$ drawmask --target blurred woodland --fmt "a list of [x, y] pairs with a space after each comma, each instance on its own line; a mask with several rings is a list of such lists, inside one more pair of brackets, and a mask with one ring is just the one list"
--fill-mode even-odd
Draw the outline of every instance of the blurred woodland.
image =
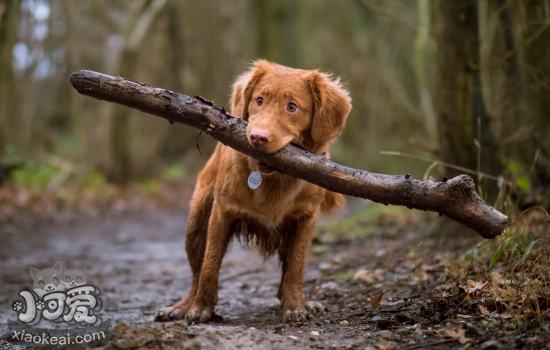
[[[0, 0], [0, 166], [21, 165], [23, 170], [12, 177], [21, 183], [41, 170], [48, 180], [64, 172], [64, 179], [93, 175], [117, 183], [158, 176], [168, 165], [186, 176], [195, 174], [207, 159], [216, 142], [194, 129], [170, 123], [126, 108], [77, 95], [68, 82], [69, 73], [83, 68], [120, 76], [191, 95], [201, 95], [227, 108], [231, 82], [253, 59], [264, 58], [295, 68], [326, 70], [342, 77], [353, 97], [353, 108], [341, 138], [333, 147], [332, 157], [337, 162], [357, 168], [391, 174], [411, 173], [415, 178], [452, 176], [467, 172], [478, 181], [480, 194], [501, 210], [508, 200], [512, 206], [548, 205], [550, 176], [550, 0], [299, 0], [204, 0], [200, 1], [182, 0]], [[380, 151], [400, 152], [392, 155]]]

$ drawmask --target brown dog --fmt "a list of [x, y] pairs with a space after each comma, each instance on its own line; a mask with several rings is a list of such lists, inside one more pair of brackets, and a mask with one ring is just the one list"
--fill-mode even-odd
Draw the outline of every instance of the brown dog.
[[[186, 236], [186, 250], [193, 274], [192, 288], [185, 298], [171, 306], [160, 309], [156, 314], [156, 320], [186, 319], [190, 322], [205, 322], [211, 319], [218, 297], [218, 277], [222, 260], [234, 235], [238, 235], [247, 243], [252, 242], [266, 257], [278, 252], [282, 267], [282, 279], [279, 289], [278, 296], [282, 303], [284, 322], [306, 320], [307, 312], [322, 311], [322, 304], [302, 301], [302, 287], [305, 262], [319, 212], [328, 212], [345, 205], [345, 197], [304, 181], [279, 173], [267, 164], [255, 160], [219, 143], [205, 167], [199, 175], [190, 206], [190, 213]], [[272, 153], [293, 142], [315, 153], [328, 152], [329, 145], [343, 127], [351, 106], [351, 100], [347, 91], [343, 89], [338, 80], [332, 80], [329, 75], [316, 71], [298, 70], [261, 60], [255, 62], [250, 70], [239, 77], [233, 87], [231, 106], [233, 114], [248, 122], [247, 135], [250, 145]], [[257, 190], [247, 187], [248, 176], [258, 170], [263, 178]]]

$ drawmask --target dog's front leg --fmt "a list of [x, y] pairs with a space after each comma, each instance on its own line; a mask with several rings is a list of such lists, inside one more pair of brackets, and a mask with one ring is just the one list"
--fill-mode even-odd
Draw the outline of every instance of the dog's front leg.
[[218, 300], [218, 281], [221, 264], [229, 243], [232, 236], [230, 219], [228, 215], [224, 215], [223, 211], [218, 204], [214, 201], [211, 215], [208, 226], [206, 249], [203, 262], [200, 273], [198, 289], [192, 306], [186, 315], [187, 322], [207, 322], [212, 316], [214, 308]]
[[317, 215], [312, 215], [310, 218], [297, 220], [292, 229], [285, 248], [286, 251], [280, 256], [284, 259], [283, 264], [283, 276], [280, 288], [280, 296], [283, 308], [283, 322], [289, 322], [306, 321], [308, 315], [303, 301], [302, 294], [304, 269], [308, 251], [312, 240], [317, 219]]

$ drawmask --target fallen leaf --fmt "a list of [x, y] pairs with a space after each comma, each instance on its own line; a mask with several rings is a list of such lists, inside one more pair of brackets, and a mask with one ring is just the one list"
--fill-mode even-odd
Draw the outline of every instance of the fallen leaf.
[[460, 267], [461, 266], [454, 264], [456, 265], [452, 265], [449, 269], [445, 270], [445, 276], [446, 274], [449, 278], [450, 279], [459, 279], [464, 277], [465, 273], [464, 269]]
[[468, 280], [467, 285], [469, 289], [470, 293], [476, 293], [476, 292], [484, 290], [487, 286], [488, 283], [486, 282], [484, 283], [480, 280], [476, 281]]
[[335, 290], [339, 290], [340, 288], [338, 284], [332, 281], [331, 281], [324, 283], [319, 286], [316, 287], [316, 293], [318, 293], [323, 292], [327, 290], [331, 291]]
[[378, 342], [374, 344], [379, 350], [386, 350], [394, 348], [397, 344], [396, 342], [389, 341], [383, 340], [379, 340]]
[[483, 315], [489, 315], [490, 313], [488, 309], [481, 305], [478, 305], [479, 312]]
[[372, 283], [376, 282], [380, 280], [380, 275], [372, 271], [365, 269], [361, 269], [363, 270], [359, 270], [355, 275], [353, 279], [364, 283]]
[[510, 320], [510, 319], [514, 318], [514, 315], [508, 312], [503, 312], [505, 313], [499, 314], [499, 318], [500, 317], [506, 320]]
[[382, 299], [384, 293], [381, 293], [377, 295], [370, 298], [365, 304], [365, 306], [371, 305], [373, 309], [377, 309], [379, 306]]
[[538, 315], [533, 311], [527, 311], [519, 317], [519, 320], [522, 321], [528, 321], [536, 317]]
[[473, 317], [474, 316], [468, 315], [459, 315], [461, 314], [455, 316], [458, 318], [465, 319], [469, 319]]
[[445, 328], [444, 330], [447, 335], [453, 338], [457, 338], [465, 334], [465, 332], [462, 328], [462, 326], [458, 326], [456, 329], [450, 328]]
[[502, 274], [497, 272], [491, 272], [490, 274], [490, 278], [493, 283], [498, 284], [505, 285], [506, 283], [506, 281]]
[[469, 300], [473, 298], [478, 298], [482, 296], [484, 291], [488, 291], [491, 289], [491, 285], [487, 282], [482, 282], [480, 277], [478, 275], [478, 279], [477, 281], [469, 280], [467, 282], [466, 287], [462, 287], [466, 293], [466, 295], [463, 300], [464, 301]]
[[470, 340], [472, 339], [470, 338], [466, 338], [465, 333], [466, 335], [466, 330], [461, 327], [463, 326], [459, 325], [456, 329], [448, 328], [445, 329], [445, 333], [452, 338], [454, 338], [458, 340], [461, 344], [464, 344]]
[[436, 288], [441, 290], [444, 291], [448, 291], [453, 288], [453, 285], [451, 284], [442, 284], [436, 287]]

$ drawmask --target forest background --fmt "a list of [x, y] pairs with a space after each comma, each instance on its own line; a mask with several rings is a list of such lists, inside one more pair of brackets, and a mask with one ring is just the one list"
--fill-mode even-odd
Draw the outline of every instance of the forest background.
[[389, 174], [411, 173], [413, 177], [442, 179], [466, 172], [476, 179], [481, 196], [504, 213], [537, 205], [548, 206], [550, 173], [550, 3], [546, 0], [461, 0], [455, 1], [409, 0], [278, 0], [274, 1], [174, 0], [0, 0], [0, 171], [12, 186], [76, 198], [78, 191], [65, 190], [74, 186], [92, 191], [137, 182], [145, 191], [154, 192], [159, 189], [158, 181], [191, 178], [202, 168], [216, 141], [186, 126], [177, 125], [119, 106], [79, 96], [68, 83], [69, 73], [83, 68], [128, 78], [190, 95], [201, 95], [227, 108], [231, 83], [254, 59], [265, 58], [291, 67], [324, 70], [341, 77], [353, 97], [353, 108], [341, 138], [333, 147], [332, 158], [343, 165]]

